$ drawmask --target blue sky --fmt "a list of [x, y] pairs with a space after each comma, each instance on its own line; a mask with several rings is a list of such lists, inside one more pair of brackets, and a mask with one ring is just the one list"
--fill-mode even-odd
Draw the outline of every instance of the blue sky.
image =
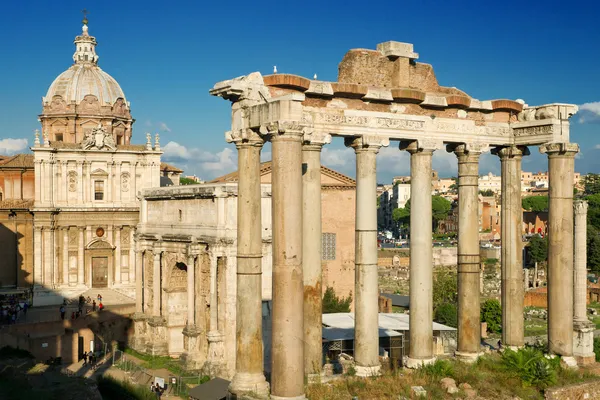
[[[37, 116], [41, 111], [41, 100], [54, 78], [72, 64], [73, 38], [81, 32], [81, 8], [89, 9], [89, 33], [98, 39], [99, 65], [120, 83], [131, 105], [135, 119], [133, 142], [144, 143], [144, 132], [159, 132], [165, 154], [163, 159], [207, 180], [236, 168], [235, 148], [224, 141], [224, 133], [230, 125], [229, 103], [207, 93], [215, 82], [258, 71], [268, 75], [276, 64], [278, 71], [312, 77], [316, 72], [321, 80], [336, 80], [338, 63], [349, 48], [375, 48], [377, 43], [393, 40], [413, 43], [420, 62], [432, 63], [440, 85], [457, 87], [478, 99], [521, 98], [531, 105], [560, 102], [582, 105], [583, 110], [571, 120], [571, 140], [580, 144], [582, 151], [576, 162], [576, 171], [600, 173], [600, 83], [598, 68], [600, 62], [600, 5], [595, 2], [531, 1], [484, 2], [480, 1], [314, 1], [292, 2], [230, 1], [212, 2], [152, 1], [60, 1], [6, 2], [0, 15], [0, 74], [3, 78], [0, 93], [0, 153], [23, 151], [33, 142], [33, 130], [38, 128]], [[380, 152], [378, 174], [379, 182], [390, 181], [392, 176], [409, 173], [409, 157], [392, 146]], [[353, 177], [354, 155], [338, 139], [323, 152], [323, 163]], [[455, 156], [438, 151], [434, 156], [434, 167], [444, 176], [456, 174]], [[546, 157], [531, 147], [532, 155], [523, 160], [523, 170], [547, 170]], [[481, 161], [481, 173], [499, 173], [499, 160], [486, 154]], [[269, 158], [269, 146], [264, 149], [264, 158]]]

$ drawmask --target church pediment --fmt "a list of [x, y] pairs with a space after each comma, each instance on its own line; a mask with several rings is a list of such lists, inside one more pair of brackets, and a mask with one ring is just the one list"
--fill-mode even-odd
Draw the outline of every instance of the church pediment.
[[65, 126], [68, 124], [67, 120], [63, 118], [59, 118], [61, 119], [56, 119], [52, 121], [50, 125], [52, 126], [56, 125], [60, 125]]
[[107, 172], [101, 169], [97, 169], [91, 172], [92, 177], [93, 176], [107, 176], [108, 174]]

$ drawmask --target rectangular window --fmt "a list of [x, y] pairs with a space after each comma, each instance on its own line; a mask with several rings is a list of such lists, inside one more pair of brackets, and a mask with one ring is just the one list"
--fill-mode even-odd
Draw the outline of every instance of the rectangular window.
[[56, 136], [56, 141], [63, 141], [63, 134], [61, 133], [57, 133]]
[[322, 260], [336, 260], [336, 233], [322, 233]]
[[94, 181], [94, 188], [95, 196], [95, 200], [103, 200], [104, 194], [104, 181], [100, 180], [98, 181]]

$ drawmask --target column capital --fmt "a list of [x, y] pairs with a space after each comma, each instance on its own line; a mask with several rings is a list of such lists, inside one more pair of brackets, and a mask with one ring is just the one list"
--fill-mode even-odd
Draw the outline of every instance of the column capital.
[[588, 202], [584, 200], [577, 200], [573, 202], [573, 206], [574, 212], [577, 215], [586, 215], [588, 211]]
[[418, 139], [420, 140], [408, 141], [400, 141], [399, 148], [401, 150], [405, 150], [412, 154], [421, 153], [432, 153], [436, 150], [443, 148], [443, 142], [438, 140], [432, 139]]
[[580, 149], [578, 143], [548, 143], [540, 146], [539, 149], [540, 153], [544, 154], [548, 154], [548, 156], [559, 156], [574, 157], [578, 153]]
[[303, 140], [303, 150], [315, 150], [320, 151], [325, 144], [331, 143], [331, 135], [321, 131], [315, 131], [312, 127], [307, 127], [304, 129]]
[[529, 149], [525, 146], [500, 146], [492, 149], [492, 154], [499, 156], [500, 159], [519, 158], [525, 156], [530, 155]]
[[280, 120], [261, 125], [258, 132], [264, 137], [272, 141], [281, 138], [302, 140], [305, 134], [311, 131], [313, 129], [300, 121], [292, 120]]
[[446, 146], [447, 152], [454, 152], [458, 156], [463, 155], [467, 155], [478, 156], [485, 152], [489, 151], [489, 144], [479, 143], [451, 143]]
[[363, 136], [352, 137], [348, 137], [344, 138], [344, 142], [346, 147], [350, 147], [354, 148], [355, 152], [362, 151], [372, 151], [377, 153], [381, 147], [385, 147], [389, 146], [389, 138], [371, 135], [361, 135]]
[[253, 130], [248, 128], [249, 129], [243, 129], [228, 131], [225, 134], [225, 138], [226, 142], [230, 143], [234, 143], [238, 149], [242, 147], [262, 147], [265, 142], [262, 136]]

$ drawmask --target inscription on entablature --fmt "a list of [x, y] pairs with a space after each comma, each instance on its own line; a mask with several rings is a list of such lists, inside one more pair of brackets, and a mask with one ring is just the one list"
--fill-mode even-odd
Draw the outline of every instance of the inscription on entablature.
[[508, 127], [492, 126], [485, 126], [485, 131], [487, 135], [499, 136], [503, 136], [507, 137], [510, 136], [510, 128]]
[[[353, 125], [384, 128], [395, 129], [420, 130], [424, 129], [425, 122], [420, 120], [414, 120], [393, 118], [360, 116], [322, 113], [314, 114], [314, 123], [317, 123], [347, 125]], [[303, 116], [303, 120], [308, 121], [310, 120], [309, 115]]]
[[474, 133], [474, 126], [472, 125], [457, 123], [440, 121], [436, 123], [436, 127], [438, 131], [453, 132], [470, 133]]
[[376, 120], [376, 126], [380, 127], [396, 129], [421, 130], [424, 129], [424, 121], [414, 120], [398, 119], [377, 117]]
[[554, 125], [543, 125], [541, 126], [537, 126], [522, 128], [517, 128], [513, 129], [515, 137], [527, 136], [548, 135], [554, 133]]

